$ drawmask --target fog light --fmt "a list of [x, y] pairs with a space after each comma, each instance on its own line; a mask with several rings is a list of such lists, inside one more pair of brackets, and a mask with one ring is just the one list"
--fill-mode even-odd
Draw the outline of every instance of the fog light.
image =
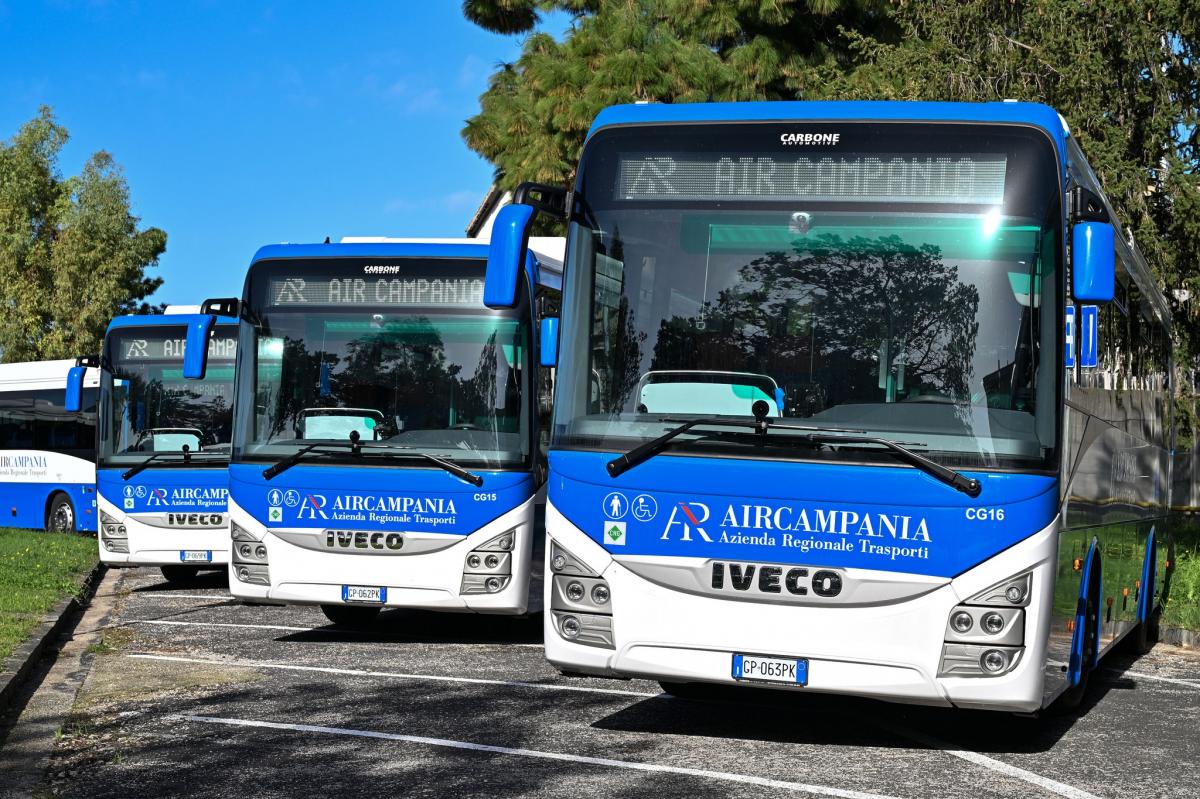
[[496, 568], [500, 562], [498, 556], [494, 555], [487, 555], [484, 560], [484, 563], [487, 568], [492, 569]]
[[579, 602], [585, 597], [585, 590], [583, 585], [578, 582], [571, 582], [566, 586], [565, 593], [568, 599], [574, 602]]
[[593, 587], [591, 594], [593, 602], [598, 605], [602, 605], [607, 603], [610, 597], [610, 593], [608, 587], [602, 584], [598, 584]]
[[264, 545], [258, 545], [255, 550], [255, 556], [260, 559], [265, 559], [267, 556], [267, 551]]
[[106, 550], [111, 551], [113, 550], [114, 546], [113, 542], [105, 539], [104, 543]]
[[572, 640], [578, 637], [580, 633], [581, 627], [579, 619], [574, 616], [564, 616], [560, 623], [560, 629], [563, 637]]
[[996, 673], [1002, 671], [1007, 665], [1007, 659], [1003, 652], [996, 650], [987, 650], [982, 656], [980, 662], [985, 671]]
[[1007, 600], [1014, 604], [1020, 603], [1024, 596], [1024, 593], [1021, 587], [1017, 585], [1012, 585], [1007, 588], [1005, 594]]
[[248, 582], [250, 574], [248, 567], [243, 566], [237, 569], [237, 573], [240, 580], [244, 582]]
[[502, 581], [497, 577], [493, 576], [488, 578], [485, 582], [485, 586], [489, 592], [494, 592], [499, 591], [502, 585]]
[[481, 563], [481, 559], [477, 554], [472, 554], [467, 557], [467, 563], [468, 567], [473, 568], [478, 568]]
[[973, 620], [971, 615], [964, 611], [958, 611], [951, 616], [951, 625], [956, 632], [961, 633], [966, 633], [973, 627]]
[[555, 571], [561, 571], [566, 565], [566, 557], [560, 553], [556, 553], [553, 557], [551, 563], [552, 569]]
[[987, 633], [995, 635], [1003, 631], [1005, 623], [1004, 619], [999, 613], [991, 612], [984, 615], [981, 620], [981, 626]]

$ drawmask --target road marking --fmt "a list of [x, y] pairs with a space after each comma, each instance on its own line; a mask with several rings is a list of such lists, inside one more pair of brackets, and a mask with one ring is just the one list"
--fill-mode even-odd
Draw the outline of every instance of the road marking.
[[335, 727], [204, 716], [187, 715], [178, 717], [191, 722], [359, 737], [420, 744], [431, 746], [599, 766], [655, 773], [665, 773], [787, 790], [843, 799], [895, 799], [886, 795], [716, 771], [586, 756], [483, 744], [446, 739]]
[[[131, 624], [147, 624], [221, 627], [275, 630], [297, 632], [330, 632], [326, 627], [308, 627], [239, 623], [232, 623], [143, 619], [124, 622], [113, 626], [121, 626]], [[543, 649], [543, 644], [486, 642], [482, 643], [434, 642], [423, 642], [435, 646], [441, 645], [468, 646], [498, 646], [532, 648]], [[362, 632], [365, 641], [370, 639], [370, 632]]]
[[241, 628], [275, 630], [281, 631], [304, 632], [310, 631], [312, 628], [293, 626], [235, 623], [203, 622], [168, 620], [155, 620], [146, 619], [142, 620], [130, 620], [121, 624], [138, 624], [184, 626], [220, 627], [231, 628]]
[[133, 658], [246, 668], [254, 668], [334, 674], [349, 676], [378, 677], [529, 688], [585, 693], [593, 693], [650, 698], [664, 696], [661, 692], [655, 693], [557, 684], [498, 680], [412, 673], [398, 673], [274, 663], [250, 661], [228, 661], [216, 659], [195, 658], [137, 653], [127, 655]]
[[962, 749], [950, 743], [917, 731], [891, 725], [880, 725], [894, 733], [972, 763], [1037, 786], [1068, 799], [1101, 799], [1095, 795], [1085, 791], [973, 751]]
[[138, 592], [134, 591], [127, 595], [130, 597], [149, 598], [163, 598], [167, 599], [171, 598], [190, 599], [219, 600], [223, 602], [235, 601], [231, 595], [203, 595], [181, 594], [162, 592]]
[[1135, 679], [1145, 679], [1149, 680], [1175, 684], [1195, 688], [1200, 688], [1200, 682], [1192, 681], [1149, 674], [1131, 671], [1124, 671], [1118, 668], [1106, 667], [1104, 671], [1120, 676], [1131, 677]]

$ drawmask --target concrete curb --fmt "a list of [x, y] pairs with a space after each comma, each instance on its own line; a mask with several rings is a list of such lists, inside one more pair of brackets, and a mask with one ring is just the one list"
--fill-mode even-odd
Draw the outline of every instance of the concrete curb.
[[1159, 641], [1163, 643], [1173, 644], [1182, 648], [1191, 649], [1200, 647], [1200, 632], [1192, 630], [1180, 628], [1164, 628], [1160, 630]]
[[78, 596], [65, 599], [49, 611], [32, 633], [8, 658], [0, 675], [0, 712], [7, 710], [13, 698], [19, 691], [35, 665], [78, 614], [89, 603], [106, 571], [105, 565], [98, 562], [84, 580]]

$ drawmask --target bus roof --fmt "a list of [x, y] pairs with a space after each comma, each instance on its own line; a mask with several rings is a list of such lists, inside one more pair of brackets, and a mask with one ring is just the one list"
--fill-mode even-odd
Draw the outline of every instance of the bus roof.
[[[177, 314], [147, 314], [139, 315], [135, 314], [118, 316], [112, 319], [108, 326], [107, 331], [127, 328], [165, 326], [182, 326], [187, 324], [187, 314]], [[238, 319], [233, 317], [217, 316], [217, 324], [238, 324]]]
[[589, 138], [602, 128], [615, 126], [662, 123], [736, 121], [857, 121], [863, 120], [969, 122], [1031, 125], [1042, 129], [1054, 140], [1060, 154], [1065, 154], [1065, 142], [1069, 132], [1066, 122], [1054, 109], [1044, 104], [1007, 101], [979, 103], [903, 101], [761, 101], [749, 102], [660, 104], [656, 103], [618, 105], [601, 110], [588, 133]]
[[[337, 243], [297, 244], [279, 244], [262, 246], [251, 259], [251, 267], [261, 260], [287, 258], [382, 257], [454, 257], [487, 259], [490, 246], [489, 241], [483, 239], [357, 237]], [[529, 250], [541, 284], [556, 288], [561, 288], [563, 238], [536, 238], [530, 240]]]
[[[75, 365], [75, 359], [57, 359], [33, 362], [21, 362], [0, 364], [0, 391], [7, 391], [41, 389], [60, 389], [65, 388], [68, 370]], [[84, 388], [93, 388], [99, 385], [99, 370], [90, 369], [85, 373]]]

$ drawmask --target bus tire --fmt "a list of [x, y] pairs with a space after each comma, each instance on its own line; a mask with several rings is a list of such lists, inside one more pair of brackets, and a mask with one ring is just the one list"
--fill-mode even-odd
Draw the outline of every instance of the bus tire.
[[161, 572], [164, 578], [170, 582], [186, 582], [194, 580], [197, 576], [199, 571], [199, 567], [178, 565], [165, 565], [161, 567]]
[[75, 531], [76, 521], [74, 508], [68, 496], [61, 492], [56, 492], [51, 498], [46, 518], [45, 531], [50, 532], [67, 533]]
[[707, 683], [659, 681], [660, 688], [667, 694], [673, 697], [692, 700], [711, 700], [718, 691], [720, 687]]
[[333, 625], [353, 629], [359, 629], [369, 626], [379, 614], [381, 607], [371, 606], [321, 605], [322, 612]]
[[1143, 621], [1138, 625], [1134, 638], [1135, 652], [1140, 655], [1147, 654], [1159, 640], [1159, 634], [1160, 608], [1154, 607], [1149, 611], [1147, 619]]
[[1082, 647], [1084, 653], [1080, 671], [1079, 682], [1065, 691], [1056, 704], [1056, 709], [1060, 712], [1072, 713], [1079, 708], [1087, 692], [1090, 674], [1095, 665], [1095, 653], [1098, 641], [1100, 618], [1099, 590], [1100, 584], [1099, 579], [1093, 579], [1093, 586], [1085, 603], [1085, 629]]

